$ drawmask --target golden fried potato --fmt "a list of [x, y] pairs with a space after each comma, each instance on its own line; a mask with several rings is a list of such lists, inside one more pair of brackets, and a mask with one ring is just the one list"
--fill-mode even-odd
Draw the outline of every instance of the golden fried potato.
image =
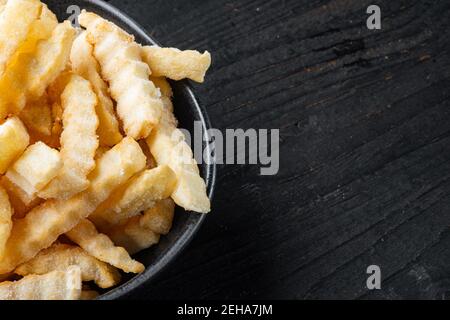
[[68, 84], [72, 79], [74, 74], [71, 70], [65, 70], [60, 73], [56, 79], [49, 85], [46, 91], [48, 96], [49, 101], [52, 105], [55, 110], [52, 110], [54, 118], [59, 117], [62, 122], [63, 111], [61, 97]]
[[45, 90], [58, 76], [65, 68], [69, 59], [70, 49], [75, 36], [75, 29], [71, 27], [70, 22], [66, 21], [55, 28], [50, 38], [39, 42], [36, 47], [32, 52], [24, 53], [19, 52], [17, 56], [8, 66], [7, 70], [0, 79], [0, 90], [2, 94], [0, 97], [0, 119], [10, 113], [19, 114], [26, 104], [27, 100], [37, 100], [43, 95]]
[[7, 170], [10, 165], [22, 154], [29, 144], [30, 138], [26, 129], [22, 122], [19, 118], [14, 117], [7, 120], [7, 121], [0, 125], [0, 174], [4, 174]]
[[77, 244], [91, 255], [102, 261], [103, 261], [122, 270], [127, 273], [139, 273], [144, 271], [145, 267], [140, 263], [132, 259], [124, 248], [115, 246], [113, 242], [105, 235], [98, 232], [93, 223], [86, 219], [80, 222], [75, 228], [68, 232], [66, 234], [70, 240]]
[[173, 96], [173, 91], [170, 84], [169, 83], [165, 77], [157, 77], [153, 75], [151, 77], [150, 75], [150, 80], [153, 82], [156, 87], [160, 89], [162, 96], [169, 97], [167, 98], [172, 98]]
[[44, 22], [44, 26], [43, 27], [51, 30], [50, 27], [56, 28], [55, 27], [57, 26], [58, 22], [58, 20], [55, 14], [50, 10], [46, 4], [42, 3], [41, 13], [39, 19], [39, 20]]
[[59, 75], [66, 67], [69, 60], [71, 48], [76, 35], [76, 31], [71, 25], [69, 21], [66, 21], [58, 25], [54, 30], [51, 37], [47, 41], [43, 41], [38, 44], [32, 63], [28, 66], [31, 74], [33, 75], [27, 82], [27, 89], [29, 97], [37, 99], [43, 94], [45, 90]]
[[94, 90], [98, 97], [98, 103], [96, 107], [96, 111], [99, 119], [99, 126], [97, 131], [99, 136], [100, 145], [105, 146], [113, 146], [119, 142], [120, 142], [123, 137], [119, 130], [119, 123], [115, 115], [113, 103], [108, 93], [108, 87], [104, 80], [100, 77], [100, 67], [97, 61], [93, 55], [93, 46], [86, 40], [86, 32], [84, 32], [75, 39], [71, 52], [71, 62], [73, 71], [91, 82]]
[[8, 239], [12, 228], [12, 208], [6, 191], [0, 186], [0, 259], [2, 258], [4, 251], [5, 246]]
[[191, 149], [185, 141], [182, 132], [177, 127], [177, 122], [174, 116], [168, 108], [164, 108], [160, 124], [156, 130], [154, 130], [147, 140], [148, 145], [151, 152], [159, 165], [168, 165], [175, 173], [177, 177], [177, 184], [174, 191], [171, 196], [175, 203], [187, 210], [202, 213], [206, 213], [210, 211], [210, 202], [206, 192], [206, 186], [204, 181], [199, 174], [199, 170]]
[[51, 135], [49, 138], [41, 139], [45, 142], [50, 146], [60, 148], [60, 140], [63, 129], [63, 109], [62, 104], [61, 97], [67, 85], [72, 78], [73, 74], [72, 72], [66, 70], [61, 73], [50, 85], [47, 89], [47, 93], [49, 102], [51, 106], [52, 116], [52, 124]]
[[39, 205], [44, 201], [40, 198], [39, 198], [34, 195], [30, 197], [19, 187], [13, 183], [5, 176], [3, 176], [0, 182], [1, 186], [7, 191], [13, 211], [13, 219], [19, 219], [24, 218], [26, 214]]
[[52, 123], [51, 134], [49, 137], [45, 136], [37, 136], [37, 138], [41, 140], [51, 147], [60, 149], [61, 145], [60, 140], [63, 129], [62, 119], [63, 111], [61, 105], [57, 103], [53, 103], [51, 107], [52, 119]]
[[44, 143], [38, 142], [27, 148], [20, 158], [10, 167], [6, 174], [7, 179], [26, 193], [28, 198], [34, 199], [37, 192], [46, 186], [51, 180], [57, 176], [62, 166], [61, 154], [56, 150], [49, 147]]
[[0, 15], [0, 76], [3, 75], [8, 63], [21, 44], [27, 37], [31, 27], [32, 23], [38, 19], [42, 4], [37, 0], [9, 0], [5, 5]]
[[138, 175], [128, 182], [125, 186], [114, 192], [110, 198], [101, 205], [89, 218], [92, 221], [103, 231], [132, 217], [138, 215], [143, 211], [153, 206], [156, 201], [164, 199], [170, 196], [175, 187], [176, 179], [174, 172], [167, 166], [162, 166], [151, 170], [147, 170]]
[[126, 135], [138, 139], [146, 138], [154, 127], [158, 125], [162, 109], [162, 104], [159, 91], [149, 79], [150, 73], [149, 67], [142, 60], [140, 46], [134, 42], [133, 37], [115, 25], [94, 14], [83, 11], [79, 17], [80, 24], [87, 29], [87, 39], [94, 47], [94, 56], [99, 61], [103, 78], [109, 82], [111, 95], [117, 103], [117, 112], [123, 124]]
[[8, 177], [4, 176], [1, 179], [1, 184], [5, 189], [10, 197], [11, 203], [14, 203], [13, 198], [17, 197], [23, 205], [28, 206], [32, 205], [32, 204], [35, 200], [37, 198], [36, 195], [29, 195], [21, 188], [12, 182]]
[[210, 202], [206, 192], [206, 186], [203, 180], [200, 176], [197, 164], [193, 156], [192, 150], [185, 141], [184, 137], [181, 131], [177, 129], [178, 123], [173, 113], [173, 106], [170, 95], [171, 91], [163, 88], [166, 86], [163, 81], [156, 81], [157, 84], [161, 91], [168, 95], [162, 95], [163, 106], [164, 104], [163, 113], [159, 125], [146, 140], [152, 155], [159, 165], [165, 164], [170, 166], [177, 176], [177, 185], [172, 195], [176, 203], [187, 210], [203, 213], [210, 212]]
[[0, 274], [11, 272], [19, 265], [33, 258], [39, 251], [48, 247], [57, 240], [59, 236], [73, 229], [79, 222], [87, 217], [103, 202], [108, 198], [113, 191], [122, 185], [134, 175], [145, 167], [146, 158], [138, 144], [131, 138], [126, 138], [109, 151], [99, 160], [95, 169], [90, 176], [91, 184], [87, 190], [68, 200], [50, 200], [28, 213], [25, 218], [15, 221], [11, 234], [6, 245], [4, 258], [0, 261]]
[[[48, 99], [47, 95], [43, 95], [41, 98], [35, 101], [28, 102], [24, 109], [20, 113], [19, 117], [23, 122], [32, 135], [37, 135], [35, 136], [46, 138], [50, 137], [52, 133], [53, 122], [52, 115], [52, 110], [50, 105]], [[41, 140], [40, 137], [37, 141]]]
[[51, 12], [45, 4], [42, 4], [41, 12], [39, 18], [31, 23], [30, 29], [26, 38], [20, 45], [16, 52], [15, 58], [17, 59], [18, 55], [26, 53], [32, 53], [35, 49], [39, 41], [47, 39], [51, 37], [53, 30], [58, 26], [58, 21], [56, 17], [53, 12]]
[[175, 205], [172, 199], [165, 199], [156, 202], [155, 206], [145, 212], [145, 214], [133, 217], [124, 223], [113, 227], [107, 233], [113, 242], [117, 245], [124, 247], [130, 254], [134, 254], [142, 250], [146, 249], [159, 242], [160, 234], [163, 235], [167, 234], [171, 230], [174, 214]]
[[156, 233], [164, 235], [168, 234], [172, 226], [173, 219], [174, 217], [175, 205], [173, 200], [169, 198], [156, 202], [155, 206], [147, 210], [140, 219], [139, 223], [141, 227], [150, 229]]
[[57, 177], [43, 190], [39, 194], [40, 197], [46, 199], [52, 198], [63, 199], [68, 199], [77, 194], [85, 190], [89, 185], [87, 177], [94, 168], [95, 164], [94, 158], [96, 150], [98, 147], [98, 138], [96, 132], [98, 125], [98, 120], [95, 109], [98, 100], [89, 82], [81, 77], [73, 75], [70, 81], [65, 88], [61, 97], [61, 101], [63, 108], [63, 131], [61, 135], [61, 155], [63, 164], [63, 168]]
[[200, 83], [203, 83], [205, 75], [211, 64], [211, 55], [207, 50], [202, 54], [197, 51], [189, 50], [182, 51], [175, 48], [163, 48], [155, 46], [146, 46], [142, 48], [143, 59], [149, 66], [153, 76], [158, 77], [162, 76], [174, 80], [181, 80], [187, 78]]
[[[167, 110], [171, 113], [175, 112], [174, 111], [173, 103], [172, 102], [173, 92], [171, 87], [167, 80], [163, 77], [150, 77], [150, 78], [154, 83], [157, 88], [160, 89], [162, 95], [161, 98], [163, 105], [163, 109]], [[174, 122], [172, 123], [176, 126], [178, 126], [178, 124], [177, 120], [173, 117]]]
[[89, 177], [91, 182], [91, 184], [88, 190], [94, 198], [97, 207], [109, 197], [113, 191], [127, 182], [134, 175], [144, 169], [146, 163], [146, 159], [138, 143], [133, 139], [129, 137], [126, 137], [118, 144], [108, 151], [98, 160], [96, 168]]
[[34, 258], [16, 268], [15, 273], [22, 276], [26, 276], [32, 274], [37, 274], [42, 275], [57, 270], [66, 270], [69, 266], [74, 265], [80, 267], [81, 271], [81, 276], [83, 281], [93, 281], [101, 288], [109, 288], [117, 285], [120, 281], [121, 277], [117, 269], [91, 256], [85, 251], [78, 247], [65, 244], [54, 244], [49, 248], [42, 251]]
[[108, 235], [115, 244], [122, 247], [126, 249], [129, 254], [134, 254], [145, 249], [149, 248], [154, 245], [158, 243], [160, 236], [156, 233], [151, 230], [140, 225], [140, 220], [141, 216], [137, 216], [128, 220], [125, 224], [118, 226], [113, 227], [108, 233]]
[[30, 275], [18, 281], [12, 282], [6, 282], [0, 283], [0, 300], [76, 300], [80, 299], [81, 293], [81, 271], [79, 267], [75, 266], [71, 266], [65, 271], [55, 271], [42, 275]]

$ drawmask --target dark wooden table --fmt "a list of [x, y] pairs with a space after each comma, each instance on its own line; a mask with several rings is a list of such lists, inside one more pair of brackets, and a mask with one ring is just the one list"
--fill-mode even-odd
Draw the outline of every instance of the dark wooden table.
[[[164, 45], [182, 48], [206, 49], [213, 53], [214, 63], [205, 85], [195, 87], [199, 99], [207, 109], [215, 128], [279, 128], [281, 136], [280, 151], [281, 169], [277, 176], [261, 177], [258, 166], [220, 166], [213, 210], [202, 229], [186, 251], [156, 281], [137, 292], [134, 298], [191, 299], [233, 298], [320, 299], [328, 298], [367, 299], [373, 298], [392, 299], [414, 298], [437, 299], [450, 298], [450, 2], [446, 0], [181, 0], [125, 1], [109, 1], [133, 17]], [[373, 264], [379, 265], [382, 272], [382, 290], [368, 291], [366, 287], [366, 267]], [[366, 9], [371, 4], [378, 4], [382, 11], [382, 30], [374, 31], [366, 28]]]

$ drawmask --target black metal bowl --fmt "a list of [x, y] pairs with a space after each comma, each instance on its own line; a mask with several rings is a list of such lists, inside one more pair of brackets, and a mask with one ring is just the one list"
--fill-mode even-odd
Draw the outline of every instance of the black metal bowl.
[[[206, 216], [182, 210], [177, 208], [172, 230], [168, 235], [162, 238], [159, 244], [136, 255], [136, 259], [143, 263], [146, 267], [146, 271], [127, 280], [121, 285], [101, 295], [98, 299], [116, 299], [123, 298], [139, 287], [150, 282], [186, 247], [200, 227]], [[43, 0], [58, 17], [60, 21], [68, 19], [74, 12], [67, 9], [73, 5], [96, 13], [113, 22], [135, 36], [136, 41], [144, 45], [158, 44], [148, 35], [145, 30], [129, 17], [108, 3], [97, 0]], [[198, 103], [187, 81], [171, 82], [174, 93], [175, 112], [181, 127], [187, 129], [193, 134], [194, 121], [201, 121], [204, 134], [211, 126], [206, 112]], [[216, 169], [214, 164], [205, 164], [213, 161], [204, 162], [200, 167], [202, 175], [206, 182], [208, 194], [211, 200], [215, 183]], [[209, 147], [204, 143], [204, 148]]]

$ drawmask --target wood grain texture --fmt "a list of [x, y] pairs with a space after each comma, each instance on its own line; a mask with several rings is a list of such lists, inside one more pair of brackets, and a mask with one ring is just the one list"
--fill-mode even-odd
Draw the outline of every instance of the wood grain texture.
[[[255, 0], [125, 1], [109, 1], [134, 18], [165, 46], [206, 49], [213, 53], [213, 66], [204, 85], [194, 87], [199, 98], [209, 112], [213, 125], [218, 128], [281, 128], [281, 169], [277, 176], [261, 177], [257, 166], [220, 166], [212, 213], [193, 243], [156, 281], [136, 293], [133, 298], [183, 299], [254, 298], [324, 299], [329, 298], [357, 299], [450, 298], [450, 2], [443, 0], [377, 0], [382, 12], [382, 30], [372, 32], [366, 28], [366, 7], [376, 2], [369, 0]], [[366, 289], [366, 267], [372, 264], [380, 265], [382, 272], [382, 290], [374, 292]]]

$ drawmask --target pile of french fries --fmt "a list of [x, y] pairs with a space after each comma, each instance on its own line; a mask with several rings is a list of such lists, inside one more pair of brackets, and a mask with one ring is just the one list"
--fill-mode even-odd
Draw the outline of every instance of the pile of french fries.
[[93, 299], [99, 289], [109, 289], [121, 283], [121, 273], [142, 273], [145, 267], [130, 256], [159, 242], [160, 236], [170, 232], [176, 204], [191, 212], [206, 213], [211, 210], [206, 188], [191, 150], [184, 140], [173, 113], [172, 91], [167, 79], [178, 80], [187, 78], [201, 83], [211, 63], [210, 54], [151, 46], [143, 46], [135, 42], [134, 37], [112, 23], [93, 13], [83, 11], [79, 17], [80, 29], [76, 29], [67, 21], [60, 23], [46, 5], [37, 0], [9, 0], [0, 2], [0, 285], [0, 299]]

